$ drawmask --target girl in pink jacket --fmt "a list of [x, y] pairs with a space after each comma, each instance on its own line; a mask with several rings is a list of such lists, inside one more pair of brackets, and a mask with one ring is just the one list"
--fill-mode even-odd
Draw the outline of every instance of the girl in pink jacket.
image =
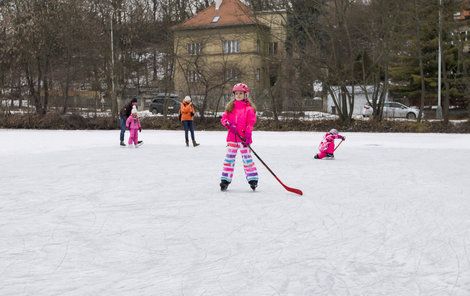
[[128, 147], [132, 148], [131, 144], [134, 143], [134, 146], [137, 148], [139, 144], [138, 141], [138, 132], [141, 132], [141, 126], [140, 121], [138, 117], [136, 106], [133, 106], [133, 108], [131, 112], [131, 115], [127, 118], [126, 123], [126, 125], [130, 132], [130, 134], [128, 142]]
[[344, 141], [345, 137], [339, 134], [337, 130], [332, 128], [329, 132], [324, 135], [323, 139], [319, 145], [319, 153], [314, 156], [315, 159], [321, 159], [327, 157], [327, 159], [333, 159], [334, 157], [335, 146], [334, 141], [336, 139], [340, 139]]
[[227, 143], [227, 151], [224, 162], [223, 167], [220, 186], [222, 191], [225, 191], [232, 180], [237, 152], [240, 148], [246, 178], [252, 190], [256, 189], [258, 182], [258, 175], [257, 170], [252, 158], [249, 146], [252, 142], [252, 133], [254, 125], [256, 122], [256, 113], [255, 106], [248, 97], [250, 90], [246, 84], [240, 83], [234, 85], [232, 90], [234, 97], [227, 105], [226, 109], [220, 122], [227, 128], [228, 132], [226, 139]]

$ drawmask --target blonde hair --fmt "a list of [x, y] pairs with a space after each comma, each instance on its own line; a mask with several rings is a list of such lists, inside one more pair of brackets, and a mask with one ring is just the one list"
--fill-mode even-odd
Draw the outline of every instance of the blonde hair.
[[[225, 111], [230, 112], [234, 111], [233, 110], [235, 99], [236, 98], [232, 98], [227, 104], [225, 110]], [[256, 113], [256, 107], [255, 105], [250, 98], [246, 96], [245, 98], [249, 103], [250, 105], [254, 110]]]

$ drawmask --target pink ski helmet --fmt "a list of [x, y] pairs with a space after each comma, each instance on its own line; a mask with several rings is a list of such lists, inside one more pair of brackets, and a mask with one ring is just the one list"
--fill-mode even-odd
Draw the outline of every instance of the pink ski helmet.
[[338, 133], [339, 132], [335, 129], [332, 129], [328, 132], [333, 135], [337, 135]]
[[232, 91], [233, 93], [237, 91], [240, 91], [245, 93], [245, 94], [250, 92], [250, 89], [246, 84], [242, 83], [238, 83], [233, 86]]

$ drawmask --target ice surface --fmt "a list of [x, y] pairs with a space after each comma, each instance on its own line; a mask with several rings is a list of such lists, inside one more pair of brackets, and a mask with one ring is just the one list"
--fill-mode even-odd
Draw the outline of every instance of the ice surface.
[[286, 192], [259, 162], [260, 182], [256, 192], [252, 192], [243, 176], [241, 160], [237, 158], [236, 175], [227, 192], [220, 192], [218, 182], [225, 151], [225, 133], [195, 131], [200, 147], [185, 147], [183, 131], [143, 131], [139, 136], [146, 144], [137, 149], [120, 148], [118, 131], [60, 131], [0, 130], [0, 295], [293, 295], [437, 295], [470, 296], [470, 135], [452, 134], [386, 134], [344, 133], [347, 139], [336, 152], [334, 161], [314, 160], [313, 156], [323, 134], [303, 132], [253, 132], [253, 147], [285, 184], [304, 190], [303, 198]]

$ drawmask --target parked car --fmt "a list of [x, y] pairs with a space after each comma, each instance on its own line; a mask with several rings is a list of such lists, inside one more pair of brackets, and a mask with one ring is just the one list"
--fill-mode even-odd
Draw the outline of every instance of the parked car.
[[[383, 116], [389, 118], [399, 118], [416, 119], [418, 116], [420, 110], [415, 107], [409, 107], [403, 104], [396, 102], [385, 102], [383, 109]], [[363, 109], [362, 114], [364, 117], [368, 117], [372, 115], [373, 110], [370, 105], [366, 104]]]
[[149, 111], [153, 113], [154, 114], [158, 114], [158, 113], [162, 114], [164, 113], [164, 109], [166, 106], [167, 110], [167, 114], [174, 114], [179, 112], [180, 105], [180, 101], [177, 95], [171, 95], [167, 96], [161, 95], [162, 96], [158, 96], [152, 100], [149, 107]]

